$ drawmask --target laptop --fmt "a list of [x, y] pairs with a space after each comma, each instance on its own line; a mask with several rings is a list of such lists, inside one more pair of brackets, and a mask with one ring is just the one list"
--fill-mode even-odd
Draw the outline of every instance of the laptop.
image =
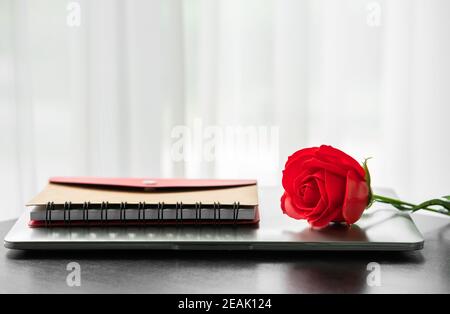
[[277, 188], [259, 188], [259, 224], [229, 225], [215, 224], [194, 225], [190, 224], [135, 226], [81, 226], [41, 228], [29, 228], [30, 212], [26, 210], [5, 237], [4, 244], [9, 249], [32, 250], [114, 250], [118, 249], [149, 250], [229, 250], [298, 251], [406, 251], [423, 249], [424, 239], [409, 215], [385, 204], [376, 204], [365, 212], [357, 223], [349, 227], [339, 224], [333, 224], [323, 229], [313, 229], [304, 221], [297, 221], [283, 214], [279, 204], [281, 189]]

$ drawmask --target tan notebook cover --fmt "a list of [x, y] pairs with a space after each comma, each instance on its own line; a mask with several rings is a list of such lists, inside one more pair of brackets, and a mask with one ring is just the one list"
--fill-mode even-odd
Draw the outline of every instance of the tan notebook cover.
[[168, 204], [174, 204], [181, 202], [186, 205], [195, 203], [210, 204], [219, 203], [223, 205], [231, 205], [238, 201], [241, 206], [258, 206], [258, 201], [257, 184], [240, 186], [220, 187], [207, 187], [209, 186], [196, 187], [168, 188], [162, 189], [158, 188], [149, 190], [124, 188], [116, 187], [118, 186], [90, 185], [49, 183], [42, 192], [27, 203], [27, 206], [45, 205], [51, 201], [56, 205], [61, 205], [66, 202], [70, 202], [74, 204], [82, 204], [87, 201], [93, 204], [100, 204], [107, 201], [111, 204], [119, 204], [123, 202], [131, 204], [136, 204], [143, 202], [149, 204], [161, 202]]

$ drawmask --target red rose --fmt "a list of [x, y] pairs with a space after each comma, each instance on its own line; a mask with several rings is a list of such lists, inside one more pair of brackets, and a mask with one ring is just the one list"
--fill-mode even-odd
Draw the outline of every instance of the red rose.
[[364, 168], [353, 158], [341, 151], [330, 146], [322, 145], [323, 146], [302, 149], [296, 152], [288, 158], [283, 173], [282, 184], [285, 190], [281, 200], [281, 206], [284, 213], [295, 219], [306, 219], [313, 227], [323, 227], [332, 222], [345, 222], [350, 225], [358, 220], [369, 203], [370, 196], [370, 189], [369, 184], [366, 180], [366, 174]]

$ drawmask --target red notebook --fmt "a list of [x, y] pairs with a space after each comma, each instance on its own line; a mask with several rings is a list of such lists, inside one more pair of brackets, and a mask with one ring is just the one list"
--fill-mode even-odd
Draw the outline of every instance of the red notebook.
[[30, 201], [27, 206], [30, 210], [30, 227], [70, 226], [90, 226], [176, 224], [256, 224], [259, 220], [257, 184], [256, 180], [217, 180], [193, 179], [126, 178], [71, 177], [55, 177], [50, 179], [46, 188]]

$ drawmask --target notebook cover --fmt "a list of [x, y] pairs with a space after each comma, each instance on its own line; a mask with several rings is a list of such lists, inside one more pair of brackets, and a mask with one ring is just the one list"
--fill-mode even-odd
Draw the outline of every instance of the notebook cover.
[[243, 206], [254, 206], [258, 205], [258, 197], [256, 184], [248, 185], [246, 180], [246, 184], [237, 187], [235, 182], [230, 186], [217, 186], [213, 184], [205, 184], [196, 187], [176, 186], [173, 185], [169, 188], [154, 188], [149, 190], [142, 188], [134, 188], [129, 186], [111, 185], [99, 185], [91, 184], [87, 185], [78, 183], [70, 184], [49, 183], [46, 188], [30, 201], [26, 206], [41, 205], [45, 205], [49, 202], [54, 202], [55, 205], [62, 205], [66, 202], [70, 202], [74, 204], [82, 204], [89, 201], [93, 204], [100, 204], [103, 202], [108, 202], [112, 204], [118, 204], [125, 202], [132, 204], [138, 204], [139, 202], [154, 203], [163, 202], [167, 204], [175, 204], [178, 202], [185, 204], [194, 204], [198, 202], [211, 205], [217, 202], [226, 205], [231, 205], [235, 202], [239, 202]]
[[[182, 203], [188, 205], [199, 203], [206, 205], [212, 205], [217, 202], [223, 205], [233, 205], [236, 201], [242, 206], [252, 206], [256, 208], [254, 220], [219, 221], [224, 224], [232, 223], [243, 224], [255, 223], [259, 221], [259, 216], [257, 212], [258, 198], [256, 180], [221, 180], [187, 179], [124, 178], [73, 177], [56, 177], [51, 179], [46, 188], [30, 201], [27, 206], [45, 205], [51, 201], [56, 205], [62, 205], [68, 202], [75, 204], [82, 204], [86, 202], [93, 204], [100, 204], [104, 201], [114, 205], [122, 203], [135, 204], [142, 202], [149, 204], [161, 203], [170, 204]], [[101, 222], [75, 222], [79, 224], [95, 225], [114, 224], [118, 225], [133, 224], [176, 224], [176, 221], [166, 220], [161, 222], [150, 221], [146, 222], [130, 221], [123, 222], [119, 221]], [[42, 226], [46, 222], [30, 221], [30, 226]], [[218, 223], [215, 221], [200, 221], [196, 223], [205, 224]], [[51, 225], [57, 225], [61, 222], [51, 222]], [[186, 219], [184, 223], [190, 223]], [[63, 225], [68, 225], [62, 222]]]
[[257, 184], [256, 180], [230, 180], [208, 179], [196, 179], [174, 178], [117, 178], [95, 177], [53, 177], [49, 179], [49, 183], [55, 183], [77, 185], [104, 186], [107, 187], [125, 187], [149, 189], [166, 188], [180, 188], [225, 187], [253, 185]]

